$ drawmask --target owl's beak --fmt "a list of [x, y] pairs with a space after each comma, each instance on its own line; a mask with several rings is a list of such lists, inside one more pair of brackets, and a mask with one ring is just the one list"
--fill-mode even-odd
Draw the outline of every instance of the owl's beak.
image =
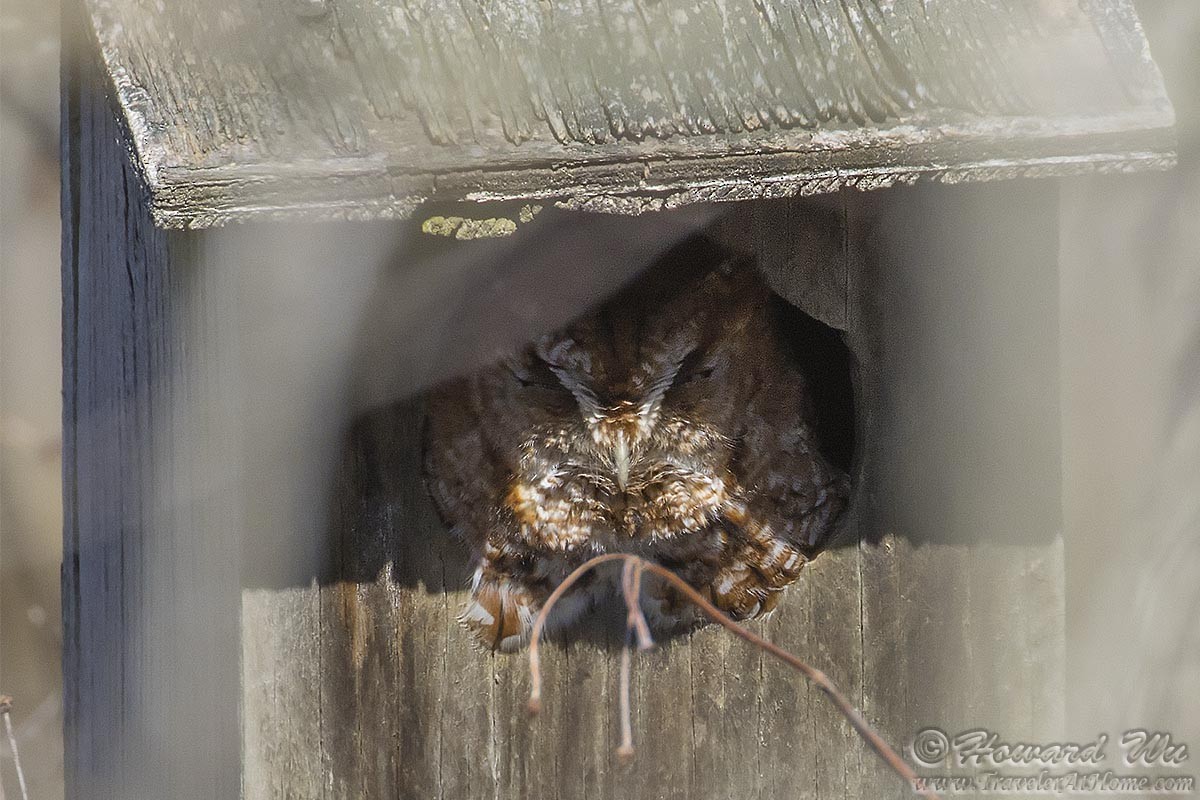
[[624, 492], [628, 482], [630, 466], [630, 448], [626, 433], [619, 433], [613, 452], [613, 457], [619, 489]]

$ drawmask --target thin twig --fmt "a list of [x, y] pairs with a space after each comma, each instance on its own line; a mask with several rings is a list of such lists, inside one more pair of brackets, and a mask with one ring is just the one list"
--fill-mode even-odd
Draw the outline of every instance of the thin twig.
[[633, 757], [634, 751], [632, 737], [631, 704], [630, 694], [633, 628], [628, 628], [621, 655], [619, 704], [621, 723], [621, 742], [617, 750], [617, 756], [622, 762], [627, 761]]
[[533, 624], [529, 646], [531, 691], [527, 706], [531, 713], [536, 714], [540, 712], [541, 704], [541, 682], [540, 661], [538, 654], [541, 635], [546, 623], [549, 611], [553, 606], [580, 577], [600, 564], [611, 561], [627, 559], [626, 554], [612, 553], [597, 556], [585, 562], [574, 570], [553, 590], [544, 603]]
[[14, 702], [12, 696], [0, 695], [0, 713], [3, 717], [9, 744], [11, 751], [21, 793], [22, 800], [28, 800], [27, 785], [20, 761], [18, 748], [10, 714]]
[[628, 611], [627, 620], [627, 627], [636, 634], [639, 650], [645, 651], [653, 648], [654, 644], [649, 628], [640, 604], [640, 591], [643, 568], [641, 560], [628, 560], [624, 563], [622, 578], [624, 596]]
[[[820, 689], [846, 718], [854, 729], [897, 775], [903, 778], [916, 793], [933, 800], [938, 800], [938, 796], [925, 786], [913, 770], [869, 724], [823, 672], [812, 667], [794, 655], [737, 623], [724, 614], [693, 587], [673, 572], [655, 563], [631, 554], [609, 553], [593, 557], [568, 574], [545, 601], [534, 623], [529, 646], [531, 685], [529, 708], [534, 714], [541, 708], [541, 680], [539, 654], [539, 643], [549, 613], [553, 606], [582, 575], [605, 563], [618, 560], [635, 563], [638, 579], [642, 571], [648, 571], [663, 579], [713, 620], [744, 640], [770, 653], [800, 672]], [[622, 574], [626, 600], [635, 597], [631, 571]], [[622, 668], [623, 682], [627, 673], [623, 656]], [[623, 708], [623, 716], [627, 717], [627, 710]]]
[[633, 642], [636, 636], [639, 651], [653, 648], [653, 641], [640, 604], [641, 568], [640, 562], [626, 559], [622, 568], [622, 589], [627, 608], [626, 633], [621, 655], [619, 690], [619, 709], [621, 732], [621, 742], [616, 751], [620, 762], [629, 762], [634, 754], [631, 713], [631, 675]]

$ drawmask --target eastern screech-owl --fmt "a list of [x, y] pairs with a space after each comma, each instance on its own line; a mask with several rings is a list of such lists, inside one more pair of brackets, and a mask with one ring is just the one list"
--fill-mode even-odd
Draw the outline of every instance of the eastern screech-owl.
[[[848, 479], [818, 452], [807, 383], [776, 328], [769, 291], [753, 265], [722, 262], [658, 265], [593, 313], [472, 375], [438, 387], [430, 398], [425, 460], [427, 485], [445, 521], [470, 549], [474, 568], [470, 600], [460, 619], [485, 645], [510, 651], [524, 643], [541, 603], [570, 570], [595, 554], [614, 551], [634, 552], [676, 571], [731, 616], [744, 619], [768, 613], [826, 536], [848, 499]], [[673, 592], [648, 585], [642, 595], [647, 615], [657, 627], [689, 624], [698, 618]], [[580, 583], [556, 608], [550, 621], [563, 626], [602, 593], [612, 592], [612, 575]]]

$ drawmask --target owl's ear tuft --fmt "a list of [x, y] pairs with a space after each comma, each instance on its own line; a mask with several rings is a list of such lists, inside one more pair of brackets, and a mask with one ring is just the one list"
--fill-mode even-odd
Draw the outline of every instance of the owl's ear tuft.
[[559, 375], [551, 365], [539, 358], [533, 358], [529, 362], [516, 358], [502, 360], [502, 365], [512, 378], [516, 380], [522, 388], [537, 388], [541, 389], [567, 391]]

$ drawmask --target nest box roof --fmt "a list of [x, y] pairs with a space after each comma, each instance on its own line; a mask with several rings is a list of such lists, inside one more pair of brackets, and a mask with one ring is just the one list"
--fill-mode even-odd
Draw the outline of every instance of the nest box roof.
[[1172, 111], [1130, 0], [676, 0], [204, 0], [88, 0], [93, 23], [160, 224], [186, 228], [270, 216], [365, 218], [404, 216], [425, 200], [543, 199], [574, 207], [634, 212], [689, 202], [829, 192], [843, 187], [870, 188], [921, 179], [951, 181], [1168, 167], [1173, 161]]

